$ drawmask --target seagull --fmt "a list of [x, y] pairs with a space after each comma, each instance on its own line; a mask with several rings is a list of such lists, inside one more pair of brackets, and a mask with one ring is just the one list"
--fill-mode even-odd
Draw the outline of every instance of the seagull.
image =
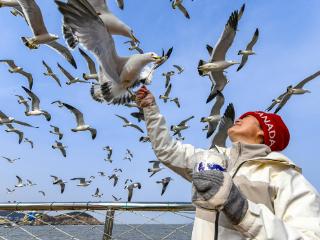
[[172, 84], [169, 84], [168, 87], [167, 87], [165, 92], [164, 95], [160, 95], [159, 98], [159, 99], [163, 99], [164, 103], [166, 103], [169, 98], [170, 100], [169, 95], [171, 91]]
[[220, 111], [223, 105], [225, 100], [223, 94], [219, 91], [218, 91], [215, 104], [212, 107], [210, 114], [210, 116], [206, 117], [202, 117], [200, 121], [203, 122], [207, 122], [209, 126], [208, 129], [207, 134], [207, 138], [209, 138], [213, 133], [217, 127], [220, 120], [221, 120], [222, 116], [220, 116]]
[[178, 74], [181, 74], [184, 70], [184, 68], [178, 65], [173, 65], [173, 67], [174, 67], [178, 70]]
[[142, 54], [144, 53], [142, 49], [139, 47], [139, 43], [136, 42], [132, 40], [130, 40], [123, 43], [125, 44], [130, 43], [130, 47], [128, 49], [131, 51], [135, 50], [139, 53]]
[[272, 103], [271, 104], [266, 110], [267, 111], [271, 111], [276, 105], [280, 103], [282, 99], [286, 94], [288, 92], [285, 92], [281, 94], [281, 95], [274, 99], [272, 99]]
[[227, 68], [235, 64], [239, 64], [239, 62], [233, 61], [229, 61], [225, 60], [226, 54], [232, 43], [235, 37], [237, 29], [238, 23], [238, 11], [234, 11], [229, 18], [229, 19], [220, 38], [216, 44], [214, 50], [211, 55], [208, 63], [203, 60], [200, 60], [198, 66], [198, 71], [200, 76], [208, 75], [213, 84], [212, 87], [211, 92], [207, 100], [207, 103], [211, 101], [217, 94], [217, 90], [222, 91], [226, 85], [228, 81], [226, 77], [223, 72]]
[[140, 142], [145, 142], [143, 143], [147, 142], [151, 142], [150, 138], [147, 136], [141, 136], [139, 139]]
[[63, 74], [67, 77], [68, 81], [67, 80], [66, 84], [69, 85], [76, 83], [89, 83], [83, 80], [81, 80], [78, 78], [73, 77], [69, 72], [58, 63], [57, 64], [57, 65]]
[[182, 5], [183, 1], [184, 0], [170, 0], [172, 3], [172, 8], [175, 9], [176, 9], [177, 6], [179, 10], [183, 13], [186, 18], [190, 19], [189, 13], [187, 12], [186, 8]]
[[61, 142], [55, 141], [55, 142], [52, 146], [53, 149], [59, 149], [63, 156], [66, 157], [66, 152], [65, 148], [67, 148], [67, 146], [64, 146]]
[[152, 168], [148, 168], [148, 172], [152, 172], [152, 174], [148, 177], [151, 177], [155, 174], [165, 168], [160, 167], [160, 163], [161, 163], [160, 161], [152, 160], [153, 161], [149, 161], [149, 163], [153, 163]]
[[125, 185], [129, 182], [133, 183], [131, 182], [133, 182], [132, 179], [126, 179], [125, 181]]
[[53, 179], [53, 184], [55, 185], [59, 184], [61, 189], [61, 194], [64, 192], [65, 188], [65, 183], [68, 183], [62, 180], [62, 179], [52, 175], [50, 175]]
[[[19, 98], [18, 101], [19, 104], [23, 104], [28, 107], [29, 107], [28, 102], [28, 100], [31, 100], [31, 98], [25, 99], [23, 96], [19, 95], [14, 95], [17, 96]], [[25, 105], [26, 104], [28, 105]]]
[[6, 159], [9, 163], [13, 163], [17, 160], [20, 160], [20, 158], [11, 159], [11, 158], [6, 157], [2, 156], [2, 158]]
[[118, 198], [113, 195], [112, 196], [115, 202], [116, 201], [119, 201], [123, 198]]
[[44, 198], [46, 195], [44, 191], [39, 191], [37, 192], [43, 195]]
[[91, 179], [86, 181], [86, 179], [84, 178], [73, 178], [69, 180], [79, 180], [80, 182], [80, 183], [76, 185], [78, 186], [85, 187], [90, 185], [92, 181]]
[[141, 189], [141, 183], [137, 182], [136, 182], [134, 183], [133, 183], [125, 187], [128, 191], [128, 202], [130, 202], [132, 198], [133, 193], [133, 189], [136, 188]]
[[180, 107], [180, 103], [178, 97], [174, 97], [176, 98], [170, 99], [170, 102], [174, 102], [177, 106], [179, 109]]
[[104, 172], [98, 172], [99, 175], [103, 177], [106, 176]]
[[109, 180], [114, 179], [113, 187], [114, 186], [115, 187], [118, 182], [119, 176], [115, 174], [110, 175], [112, 176], [108, 176], [108, 178]]
[[86, 61], [90, 72], [89, 74], [85, 73], [83, 73], [83, 79], [87, 80], [92, 79], [98, 80], [98, 76], [95, 64], [93, 60], [91, 59], [89, 55], [84, 52], [80, 47], [79, 50], [80, 53]]
[[139, 108], [139, 112], [134, 112], [130, 114], [132, 117], [137, 118], [138, 122], [145, 121], [143, 109], [141, 108]]
[[64, 106], [68, 109], [75, 115], [77, 123], [77, 127], [70, 130], [74, 132], [83, 131], [90, 131], [93, 141], [95, 139], [97, 134], [97, 130], [96, 129], [91, 127], [90, 125], [86, 125], [84, 121], [84, 118], [82, 112], [81, 112], [77, 109], [69, 104], [63, 103]]
[[64, 107], [63, 102], [58, 100], [56, 101], [51, 102], [51, 104], [57, 104], [57, 106], [61, 108]]
[[60, 80], [59, 79], [56, 75], [54, 72], [53, 74], [53, 72], [49, 65], [44, 61], [42, 61], [43, 64], [46, 68], [47, 72], [42, 74], [46, 75], [44, 76], [48, 76], [53, 78], [57, 83], [60, 87], [62, 87], [61, 84]]
[[[106, 102], [114, 104], [122, 104], [131, 101], [133, 95], [130, 91], [130, 88], [140, 84], [140, 75], [143, 68], [148, 64], [152, 62], [156, 63], [162, 59], [159, 56], [153, 52], [141, 54], [134, 54], [129, 57], [119, 57], [116, 51], [114, 41], [110, 33], [110, 29], [106, 26], [100, 17], [105, 16], [103, 14], [99, 16], [96, 11], [86, 0], [74, 1], [66, 3], [56, 0], [56, 2], [60, 11], [64, 16], [64, 22], [71, 28], [73, 33], [78, 36], [79, 41], [83, 47], [92, 52], [98, 60], [101, 67], [101, 71], [99, 71], [99, 77], [100, 89]], [[99, 93], [99, 88], [94, 88], [93, 91], [97, 90]]]
[[122, 172], [122, 169], [120, 168], [114, 168], [113, 171], [116, 172]]
[[14, 62], [13, 60], [0, 60], [0, 62], [6, 63], [8, 64], [10, 68], [7, 70], [11, 73], [18, 73], [26, 77], [28, 81], [29, 85], [29, 89], [31, 90], [33, 85], [33, 79], [32, 74], [24, 71], [22, 67], [18, 67]]
[[16, 120], [12, 117], [9, 117], [4, 113], [0, 110], [0, 125], [5, 124], [11, 124], [13, 123], [25, 126], [28, 127], [37, 128], [39, 128], [31, 125], [31, 124], [24, 122]]
[[125, 154], [132, 158], [133, 158], [133, 153], [128, 149], [126, 149], [126, 153]]
[[109, 146], [107, 146], [102, 149], [108, 152], [107, 158], [110, 159], [111, 159], [112, 153], [113, 153], [113, 149]]
[[167, 178], [163, 178], [161, 181], [157, 181], [155, 182], [159, 184], [160, 182], [163, 186], [162, 187], [161, 196], [164, 194], [170, 182], [170, 181], [174, 180], [170, 177], [165, 177]]
[[[94, 14], [99, 16], [101, 22], [103, 27], [107, 29], [112, 35], [121, 35], [130, 38], [135, 42], [140, 42], [133, 34], [133, 30], [113, 14], [108, 8], [106, 0], [89, 0], [84, 3], [91, 5], [89, 6], [87, 5]], [[76, 35], [72, 30], [72, 29], [68, 24], [68, 20], [64, 17], [64, 26], [63, 24], [65, 38], [71, 48], [75, 48], [79, 41]], [[123, 8], [123, 0], [118, 0], [118, 6]], [[68, 1], [69, 4], [75, 6], [72, 1]], [[60, 7], [59, 3], [58, 4]]]
[[28, 138], [24, 138], [24, 142], [28, 142], [31, 146], [32, 150], [34, 148], [34, 144], [33, 141], [29, 140]]
[[228, 134], [227, 133], [229, 128], [233, 126], [235, 118], [235, 111], [232, 103], [230, 103], [227, 107], [221, 120], [219, 124], [218, 130], [216, 134], [214, 135], [210, 149], [216, 147], [214, 146], [224, 147], [225, 149], [226, 145], [226, 140], [228, 136]]
[[92, 195], [92, 197], [94, 197], [101, 198], [103, 195], [103, 193], [99, 194], [99, 188], [96, 188], [95, 194]]
[[31, 112], [30, 109], [24, 112], [26, 116], [31, 116], [44, 115], [47, 121], [50, 121], [51, 119], [51, 115], [46, 111], [40, 109], [40, 100], [33, 92], [26, 88], [22, 86], [22, 87], [27, 94], [31, 97], [32, 101], [32, 108]]
[[317, 72], [309, 76], [294, 86], [291, 85], [287, 87], [287, 91], [283, 97], [282, 97], [281, 101], [276, 109], [274, 113], [277, 113], [286, 103], [291, 97], [293, 95], [299, 95], [307, 93], [311, 93], [309, 92], [311, 91], [303, 89], [304, 85], [310, 81], [314, 79], [320, 75], [320, 71], [317, 71]]
[[18, 183], [14, 186], [18, 188], [19, 187], [24, 187], [27, 185], [24, 183], [22, 183], [22, 179], [18, 176], [16, 176], [16, 177], [18, 181]]
[[52, 125], [49, 126], [52, 127], [54, 131], [49, 131], [49, 132], [58, 136], [60, 141], [63, 137], [63, 133], [61, 133], [59, 127]]
[[126, 118], [116, 114], [115, 115], [124, 121], [124, 123], [123, 127], [132, 127], [138, 130], [142, 133], [144, 133], [144, 131], [137, 125], [132, 123], [126, 119]]
[[23, 14], [26, 18], [27, 22], [31, 29], [34, 35], [32, 38], [28, 38], [24, 37], [21, 38], [23, 42], [27, 47], [31, 49], [35, 49], [39, 47], [40, 44], [44, 44], [58, 39], [58, 36], [51, 34], [49, 34], [44, 23], [40, 8], [39, 7], [34, 0], [18, 0], [19, 5], [22, 7]]
[[17, 129], [10, 124], [6, 124], [6, 126], [9, 128], [4, 130], [9, 133], [11, 132], [15, 132], [14, 133], [18, 134], [19, 138], [19, 145], [22, 141], [24, 136], [24, 133], [20, 130]]
[[7, 194], [13, 193], [16, 189], [12, 189], [6, 188], [7, 192]]
[[258, 28], [257, 28], [249, 44], [247, 45], [246, 50], [240, 50], [238, 53], [238, 55], [242, 55], [242, 59], [240, 64], [236, 71], [238, 71], [244, 66], [248, 59], [249, 54], [250, 55], [254, 55], [256, 53], [252, 50], [253, 48], [253, 47], [256, 43], [258, 39], [259, 35], [259, 31]]
[[167, 71], [169, 72], [162, 73], [162, 77], [163, 75], [166, 79], [165, 86], [167, 88], [170, 82], [171, 78], [171, 76], [172, 76], [176, 73], [173, 71]]
[[124, 160], [129, 160], [131, 163], [132, 158], [130, 156], [126, 155], [123, 159]]
[[190, 127], [188, 125], [187, 127], [187, 122], [195, 117], [193, 116], [190, 117], [182, 121], [177, 125], [171, 125], [171, 129], [170, 127], [171, 131], [175, 132], [174, 133], [173, 136], [178, 135], [176, 134], [180, 134], [181, 131], [186, 129]]
[[30, 180], [28, 179], [26, 180], [27, 182], [27, 186], [31, 186], [31, 187], [36, 185], [38, 185], [34, 183]]

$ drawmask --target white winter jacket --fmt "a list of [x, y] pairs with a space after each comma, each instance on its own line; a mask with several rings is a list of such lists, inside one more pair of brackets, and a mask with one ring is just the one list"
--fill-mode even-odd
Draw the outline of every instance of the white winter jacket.
[[232, 225], [221, 211], [216, 218], [216, 213], [197, 208], [192, 235], [192, 240], [214, 240], [217, 233], [218, 239], [276, 239], [283, 240], [288, 239], [292, 240], [299, 239], [320, 239], [320, 199], [319, 194], [303, 176], [300, 169], [285, 156], [277, 152], [271, 152], [270, 148], [263, 144], [253, 144], [233, 143], [231, 149], [217, 148], [219, 152], [224, 154], [228, 157], [228, 161], [216, 157], [217, 150], [210, 150], [198, 149], [190, 145], [173, 140], [168, 131], [164, 117], [160, 113], [158, 107], [155, 105], [144, 108], [144, 113], [149, 137], [156, 155], [161, 162], [187, 180], [191, 182], [193, 170], [198, 163], [199, 159], [211, 163], [216, 163], [222, 166], [227, 170], [242, 193], [248, 199], [249, 205], [248, 210], [242, 221], [237, 225]]

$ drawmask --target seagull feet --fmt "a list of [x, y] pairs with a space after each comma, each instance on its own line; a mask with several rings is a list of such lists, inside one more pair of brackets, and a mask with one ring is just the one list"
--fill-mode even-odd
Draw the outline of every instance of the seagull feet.
[[37, 45], [33, 40], [28, 39], [24, 37], [21, 37], [22, 41], [23, 41], [24, 45], [30, 49], [38, 49], [39, 47], [38, 43]]

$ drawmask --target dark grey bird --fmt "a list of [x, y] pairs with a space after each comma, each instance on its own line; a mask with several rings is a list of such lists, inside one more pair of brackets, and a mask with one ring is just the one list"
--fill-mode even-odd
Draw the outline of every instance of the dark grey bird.
[[76, 108], [66, 103], [62, 103], [63, 105], [64, 106], [73, 113], [76, 119], [77, 125], [76, 127], [71, 129], [71, 131], [75, 132], [82, 131], [90, 131], [93, 140], [95, 139], [97, 134], [97, 130], [89, 125], [88, 125], [85, 123], [83, 114]]
[[63, 133], [61, 133], [59, 127], [52, 125], [49, 126], [53, 128], [53, 131], [50, 130], [49, 132], [53, 134], [58, 136], [60, 141], [63, 137]]
[[249, 55], [253, 55], [256, 54], [253, 50], [253, 46], [255, 45], [257, 41], [259, 36], [259, 32], [258, 28], [257, 28], [249, 44], [247, 45], [246, 50], [240, 50], [238, 53], [238, 55], [242, 55], [241, 63], [237, 69], [238, 72], [246, 63]]
[[67, 146], [64, 146], [61, 142], [55, 141], [55, 142], [52, 146], [53, 149], [59, 149], [63, 156], [66, 157], [66, 150]]
[[99, 81], [98, 80], [98, 76], [95, 64], [94, 62], [88, 54], [80, 48], [79, 47], [79, 51], [80, 53], [86, 61], [88, 66], [89, 72], [90, 73], [83, 73], [83, 79], [87, 80], [92, 79]]
[[132, 198], [133, 194], [133, 189], [136, 188], [141, 189], [141, 183], [137, 182], [136, 182], [134, 183], [133, 183], [125, 187], [128, 191], [128, 202], [130, 202]]
[[161, 197], [163, 194], [164, 194], [169, 184], [173, 179], [170, 177], [165, 177], [167, 178], [163, 178], [161, 181], [157, 181], [155, 182], [159, 184], [160, 182], [162, 185]]
[[200, 121], [208, 124], [207, 138], [209, 138], [213, 133], [217, 127], [220, 120], [221, 120], [222, 116], [220, 115], [220, 111], [224, 104], [225, 100], [223, 95], [219, 90], [217, 95], [215, 103], [212, 107], [210, 114], [208, 117], [202, 117]]
[[29, 84], [29, 88], [31, 91], [33, 84], [33, 79], [32, 74], [25, 71], [24, 71], [22, 67], [18, 67], [14, 62], [15, 61], [11, 60], [7, 59], [8, 60], [0, 60], [0, 62], [8, 64], [10, 68], [7, 70], [11, 73], [18, 73], [22, 75], [27, 78]]
[[116, 116], [124, 121], [124, 123], [123, 127], [131, 127], [136, 129], [142, 133], [144, 133], [144, 132], [138, 125], [134, 124], [128, 120], [126, 118], [119, 115], [115, 114]]
[[221, 120], [219, 124], [218, 130], [216, 134], [214, 136], [212, 140], [212, 145], [211, 143], [210, 149], [215, 147], [216, 146], [222, 147], [226, 147], [226, 140], [228, 136], [227, 132], [229, 128], [233, 126], [235, 118], [235, 111], [232, 103], [230, 103], [227, 107]]
[[62, 87], [61, 84], [60, 80], [59, 79], [56, 74], [52, 71], [51, 67], [44, 61], [42, 61], [43, 64], [46, 68], [47, 72], [43, 73], [46, 76], [50, 77], [55, 80], [57, 84], [61, 87]]
[[40, 109], [40, 100], [38, 97], [38, 96], [28, 89], [22, 86], [22, 87], [27, 94], [31, 97], [32, 101], [32, 106], [31, 110], [29, 109], [25, 111], [25, 115], [28, 116], [37, 116], [42, 115], [47, 119], [45, 120], [49, 121], [51, 120], [51, 116], [50, 113], [44, 110]]
[[299, 95], [307, 93], [310, 93], [310, 91], [303, 88], [305, 84], [314, 79], [320, 75], [320, 71], [319, 71], [309, 76], [294, 86], [291, 85], [287, 87], [287, 91], [283, 97], [282, 98], [274, 113], [277, 113], [287, 102], [291, 97], [293, 95]]

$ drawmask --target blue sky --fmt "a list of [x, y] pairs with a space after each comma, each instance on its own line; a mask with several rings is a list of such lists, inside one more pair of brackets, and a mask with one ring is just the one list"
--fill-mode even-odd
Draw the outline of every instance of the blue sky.
[[[91, 99], [88, 84], [67, 86], [63, 82], [63, 88], [59, 88], [54, 81], [43, 76], [44, 68], [40, 61], [45, 60], [65, 83], [65, 79], [56, 66], [57, 61], [78, 77], [88, 70], [78, 50], [72, 51], [78, 65], [78, 70], [73, 69], [62, 57], [43, 45], [37, 50], [29, 50], [21, 43], [20, 36], [31, 36], [31, 32], [22, 18], [14, 17], [7, 8], [2, 8], [0, 26], [2, 33], [0, 40], [0, 59], [13, 59], [27, 71], [31, 72], [35, 79], [33, 90], [41, 99], [41, 107], [52, 114], [51, 124], [59, 126], [65, 135], [62, 141], [67, 147], [67, 159], [51, 147], [56, 137], [49, 133], [50, 127], [43, 117], [25, 117], [24, 107], [18, 104], [14, 94], [24, 95], [21, 85], [26, 86], [27, 81], [23, 77], [9, 73], [5, 64], [0, 65], [1, 86], [0, 93], [1, 110], [11, 116], [38, 125], [40, 129], [19, 128], [24, 130], [26, 136], [34, 141], [35, 148], [31, 149], [27, 143], [18, 144], [16, 135], [4, 132], [5, 127], [0, 127], [0, 155], [11, 157], [22, 157], [17, 163], [12, 164], [0, 159], [0, 202], [13, 201], [95, 201], [91, 196], [97, 186], [104, 194], [102, 201], [112, 201], [111, 193], [126, 200], [127, 191], [123, 189], [124, 181], [128, 176], [143, 183], [142, 189], [134, 192], [133, 201], [190, 201], [192, 186], [167, 168], [150, 179], [146, 169], [151, 165], [147, 161], [154, 160], [155, 156], [149, 143], [139, 143], [140, 133], [130, 128], [123, 128], [122, 123], [114, 114], [124, 115], [133, 120], [129, 114], [133, 111], [124, 107], [96, 103]], [[109, 0], [110, 9], [120, 18], [133, 28], [144, 50], [161, 53], [161, 48], [175, 47], [169, 61], [158, 69], [149, 88], [157, 97], [164, 92], [164, 79], [161, 72], [172, 70], [172, 64], [178, 64], [185, 67], [185, 72], [172, 78], [172, 96], [180, 97], [182, 108], [178, 109], [173, 103], [164, 104], [158, 100], [161, 111], [166, 117], [168, 125], [177, 123], [191, 115], [196, 115], [190, 123], [190, 128], [184, 132], [186, 142], [201, 148], [208, 148], [210, 142], [201, 130], [204, 125], [199, 120], [210, 112], [212, 104], [205, 104], [210, 88], [209, 78], [197, 76], [197, 64], [200, 59], [208, 59], [205, 44], [215, 45], [231, 12], [241, 6], [244, 1], [216, 1], [208, 0], [194, 1], [186, 0], [185, 5], [192, 19], [188, 20], [179, 12], [171, 9], [170, 2], [160, 0], [126, 1], [124, 12], [117, 8], [114, 0]], [[229, 59], [238, 60], [237, 51], [245, 47], [257, 27], [260, 31], [260, 37], [255, 47], [257, 55], [250, 58], [247, 64], [240, 72], [236, 72], [236, 67], [229, 68], [227, 76], [230, 81], [224, 91], [226, 102], [223, 111], [229, 102], [234, 103], [237, 115], [250, 110], [262, 110], [290, 84], [295, 84], [307, 76], [319, 70], [320, 36], [318, 29], [320, 18], [318, 11], [320, 4], [318, 0], [300, 1], [272, 1], [246, 1], [246, 10], [239, 24], [239, 31], [233, 44], [227, 55]], [[320, 97], [320, 77], [305, 86], [312, 93], [301, 96], [293, 96], [280, 113], [291, 131], [291, 141], [284, 153], [303, 169], [304, 175], [319, 192], [320, 184], [318, 172], [320, 165], [317, 152], [320, 114], [317, 107]], [[74, 133], [69, 130], [75, 126], [74, 116], [65, 109], [61, 109], [49, 103], [58, 99], [76, 107], [84, 113], [86, 122], [99, 130], [96, 140], [92, 141], [88, 132]], [[50, 32], [60, 36], [59, 43], [64, 42], [61, 32], [61, 16], [52, 0], [37, 1], [45, 16], [45, 22]], [[113, 189], [112, 182], [98, 176], [88, 188], [80, 188], [69, 178], [96, 175], [98, 171], [104, 171], [109, 175], [115, 167], [121, 167], [124, 171], [120, 178], [120, 184]], [[16, 182], [15, 174], [36, 182], [37, 186], [18, 189], [12, 194], [6, 194], [6, 187], [12, 188]], [[68, 181], [65, 193], [61, 195], [57, 186], [51, 184], [50, 174], [56, 175]], [[161, 186], [154, 182], [170, 175], [174, 180], [163, 197], [160, 196]], [[117, 36], [115, 39], [118, 53], [125, 56], [131, 54], [123, 43], [127, 38]], [[102, 148], [108, 144], [114, 148], [113, 163], [106, 163], [103, 159], [106, 155]], [[132, 163], [122, 160], [127, 147], [135, 154]], [[48, 196], [44, 197], [37, 190], [44, 190]]]

